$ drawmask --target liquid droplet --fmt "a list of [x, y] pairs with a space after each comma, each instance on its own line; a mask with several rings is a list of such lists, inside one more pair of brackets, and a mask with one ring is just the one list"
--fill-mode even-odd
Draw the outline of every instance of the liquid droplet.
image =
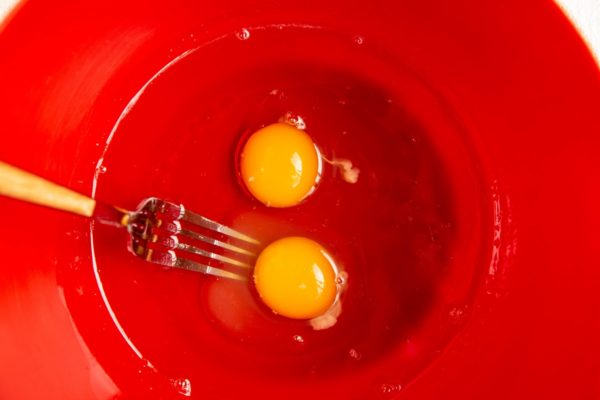
[[304, 342], [304, 338], [300, 335], [295, 335], [294, 334], [293, 339], [296, 343], [303, 344]]
[[99, 173], [103, 174], [107, 172], [107, 167], [103, 165], [99, 167], [98, 170]]
[[171, 382], [177, 392], [187, 397], [191, 396], [191, 383], [189, 379], [181, 378], [177, 378], [179, 379], [171, 379]]
[[250, 38], [250, 32], [248, 29], [244, 28], [243, 28], [236, 33], [236, 37], [240, 40], [246, 40]]
[[380, 389], [381, 393], [386, 394], [392, 394], [400, 392], [402, 390], [402, 386], [399, 384], [395, 384], [385, 383], [380, 386]]
[[356, 35], [353, 40], [356, 45], [360, 45], [364, 44], [364, 39], [362, 36]]
[[453, 307], [449, 312], [449, 316], [453, 322], [458, 323], [462, 321], [465, 315], [465, 309], [462, 307]]
[[351, 348], [348, 353], [350, 357], [351, 358], [358, 361], [359, 360], [362, 358], [362, 354], [360, 352], [353, 348]]
[[280, 118], [280, 122], [285, 123], [286, 123], [295, 127], [300, 130], [305, 130], [306, 128], [306, 124], [302, 117], [300, 115], [289, 112]]

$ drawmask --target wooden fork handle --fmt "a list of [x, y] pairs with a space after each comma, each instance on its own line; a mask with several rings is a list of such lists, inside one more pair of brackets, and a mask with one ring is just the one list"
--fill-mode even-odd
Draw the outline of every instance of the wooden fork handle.
[[96, 205], [96, 201], [88, 197], [56, 184], [48, 181], [42, 178], [0, 161], [0, 195], [61, 210], [88, 217], [92, 217]]

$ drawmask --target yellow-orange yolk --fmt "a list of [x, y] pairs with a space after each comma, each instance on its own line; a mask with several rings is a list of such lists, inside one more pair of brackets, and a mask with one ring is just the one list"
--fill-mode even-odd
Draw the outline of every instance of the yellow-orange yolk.
[[333, 304], [337, 296], [336, 275], [337, 271], [333, 260], [322, 246], [313, 240], [301, 237], [286, 237], [269, 244], [260, 254], [255, 265], [254, 278], [256, 288], [263, 302], [276, 313], [286, 317], [297, 319], [310, 319], [324, 314]]
[[296, 205], [312, 193], [320, 177], [321, 163], [319, 152], [309, 135], [305, 132], [285, 123], [275, 123], [258, 130], [249, 137], [241, 153], [241, 173], [243, 181], [252, 195], [267, 206], [278, 207], [288, 207]]

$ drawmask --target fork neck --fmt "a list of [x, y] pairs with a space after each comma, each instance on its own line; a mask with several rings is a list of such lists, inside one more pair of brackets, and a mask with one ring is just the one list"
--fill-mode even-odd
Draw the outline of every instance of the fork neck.
[[113, 206], [97, 201], [92, 218], [95, 221], [102, 224], [117, 227], [126, 227], [129, 218], [130, 212], [126, 210]]

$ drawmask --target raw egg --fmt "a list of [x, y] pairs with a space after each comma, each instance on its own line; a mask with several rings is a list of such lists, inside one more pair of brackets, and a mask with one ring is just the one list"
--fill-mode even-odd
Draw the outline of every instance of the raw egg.
[[322, 163], [318, 149], [311, 138], [306, 132], [286, 123], [274, 123], [257, 131], [250, 136], [245, 144], [241, 153], [240, 165], [243, 182], [253, 196], [267, 206], [276, 207], [290, 207], [298, 204], [313, 192], [320, 178]]
[[337, 268], [332, 258], [320, 244], [310, 239], [302, 237], [286, 237], [270, 244], [262, 251], [256, 261], [254, 273], [254, 280], [258, 293], [265, 304], [274, 312], [283, 316], [295, 319], [311, 319], [322, 315], [328, 311], [335, 302], [337, 295]]

